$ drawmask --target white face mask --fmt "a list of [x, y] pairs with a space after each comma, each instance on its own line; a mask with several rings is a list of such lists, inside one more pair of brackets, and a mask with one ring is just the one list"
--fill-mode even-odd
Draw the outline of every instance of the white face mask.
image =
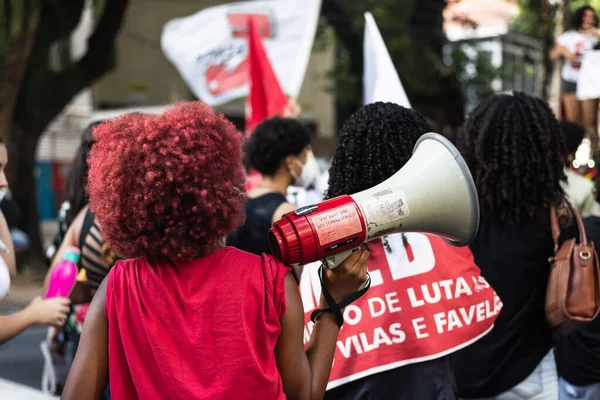
[[294, 180], [293, 186], [301, 187], [305, 189], [311, 186], [315, 182], [317, 175], [317, 173], [311, 163], [303, 163], [298, 159], [294, 160], [301, 169], [301, 174], [297, 175], [294, 170], [290, 170], [291, 175], [293, 176]]

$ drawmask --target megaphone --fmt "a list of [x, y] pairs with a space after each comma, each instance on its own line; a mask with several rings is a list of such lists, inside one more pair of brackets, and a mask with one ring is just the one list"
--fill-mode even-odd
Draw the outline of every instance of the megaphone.
[[420, 137], [413, 150], [413, 154], [405, 166], [387, 180], [371, 188], [352, 195], [344, 195], [313, 205], [303, 207], [286, 214], [272, 226], [268, 233], [269, 245], [274, 256], [287, 265], [306, 264], [322, 259], [326, 267], [334, 269], [357, 248], [364, 243], [386, 235], [403, 232], [420, 232], [438, 235], [453, 246], [467, 246], [476, 236], [479, 224], [479, 203], [474, 181], [464, 160], [456, 148], [444, 137], [435, 133], [427, 133]]

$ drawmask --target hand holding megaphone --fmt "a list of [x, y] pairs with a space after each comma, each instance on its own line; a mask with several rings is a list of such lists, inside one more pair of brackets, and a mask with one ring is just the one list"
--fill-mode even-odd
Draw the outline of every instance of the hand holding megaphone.
[[386, 235], [403, 232], [421, 232], [439, 235], [452, 245], [464, 246], [470, 243], [477, 233], [479, 222], [479, 203], [474, 183], [468, 167], [457, 149], [443, 136], [433, 133], [426, 133], [416, 143], [412, 156], [402, 169], [385, 181], [371, 188], [352, 195], [343, 195], [311, 206], [303, 207], [287, 214], [274, 223], [268, 234], [271, 250], [279, 260], [289, 265], [305, 264], [319, 260], [329, 269], [334, 269], [356, 249], [366, 242]]
[[338, 303], [365, 287], [369, 280], [366, 267], [366, 263], [370, 253], [366, 248], [359, 248], [354, 251], [340, 263], [339, 267], [333, 270], [329, 269], [324, 269], [324, 275], [323, 280], [326, 288], [336, 303]]

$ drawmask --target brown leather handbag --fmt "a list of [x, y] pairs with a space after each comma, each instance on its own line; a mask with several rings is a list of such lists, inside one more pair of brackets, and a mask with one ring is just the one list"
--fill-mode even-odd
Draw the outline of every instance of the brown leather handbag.
[[563, 335], [571, 332], [584, 323], [591, 321], [597, 317], [600, 311], [600, 268], [596, 251], [593, 242], [588, 242], [581, 218], [565, 201], [564, 206], [569, 210], [576, 220], [579, 233], [579, 244], [576, 237], [568, 239], [559, 246], [558, 242], [560, 234], [557, 211], [556, 207], [551, 207], [550, 212], [551, 226], [555, 252], [554, 256], [549, 258], [550, 272], [547, 289], [545, 310], [547, 318], [556, 335]]

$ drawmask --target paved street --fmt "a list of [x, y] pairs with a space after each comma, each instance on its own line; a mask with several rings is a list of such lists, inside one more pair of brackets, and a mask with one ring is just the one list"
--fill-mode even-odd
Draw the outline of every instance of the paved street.
[[[43, 361], [39, 346], [46, 334], [48, 328], [39, 326], [30, 328], [17, 337], [7, 343], [0, 345], [0, 399], [33, 400], [50, 398], [41, 395], [41, 377]], [[13, 311], [16, 309], [3, 309], [2, 314]], [[34, 389], [33, 391], [27, 389], [27, 387]]]

